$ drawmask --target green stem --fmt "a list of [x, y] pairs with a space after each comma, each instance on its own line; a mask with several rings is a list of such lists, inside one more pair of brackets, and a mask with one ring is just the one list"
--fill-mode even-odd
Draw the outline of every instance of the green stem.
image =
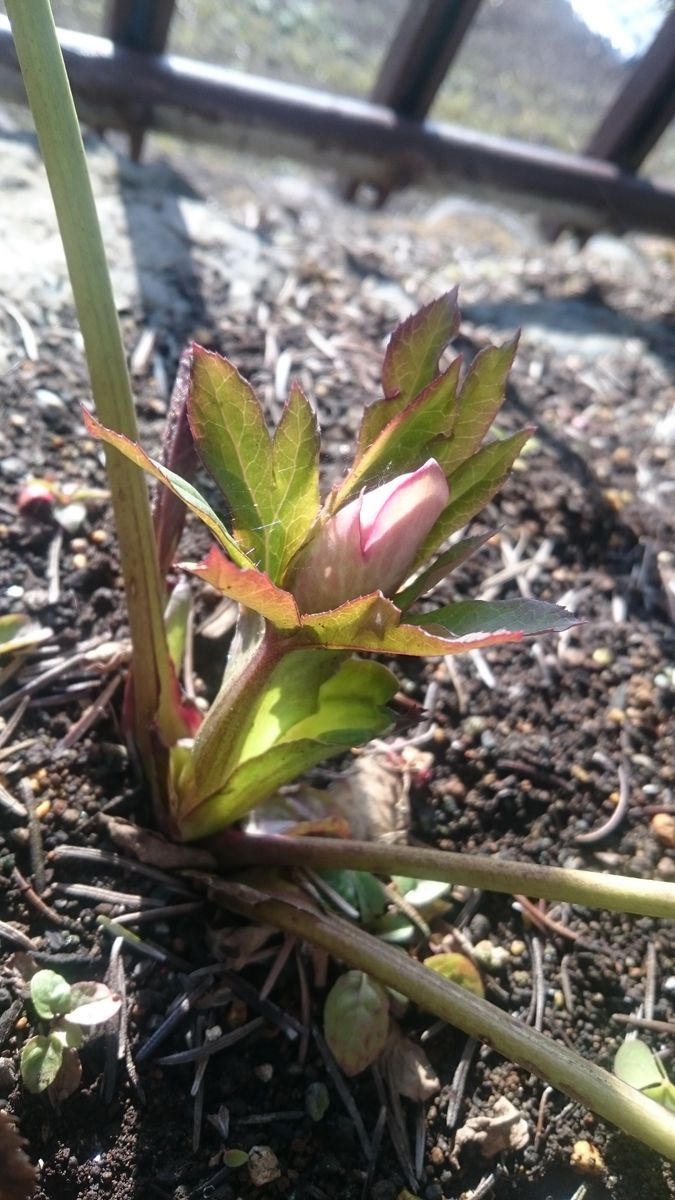
[[261, 692], [269, 682], [270, 675], [285, 651], [292, 648], [289, 643], [280, 639], [272, 625], [249, 610], [242, 609], [222, 686], [197, 734], [193, 751], [193, 773], [195, 781], [195, 792], [191, 807], [195, 806], [222, 789], [237, 755], [240, 744], [247, 731], [251, 713], [258, 702]]
[[588, 1108], [629, 1135], [641, 1141], [671, 1160], [675, 1160], [675, 1119], [664, 1108], [577, 1053], [557, 1043], [408, 957], [402, 952], [339, 918], [314, 914], [278, 901], [265, 901], [253, 906], [219, 893], [217, 886], [212, 890], [215, 899], [257, 923], [272, 925], [318, 946], [330, 954], [407, 996], [419, 1007], [462, 1030], [467, 1035], [488, 1043], [499, 1053]]
[[[107, 426], [137, 442], [138, 438], [131, 386], [80, 129], [48, 0], [8, 0], [7, 7], [18, 57], [48, 177], [64, 249], [99, 418]], [[154, 535], [145, 481], [141, 473], [117, 452], [106, 448], [106, 465], [118, 537], [132, 640], [136, 738], [142, 760], [151, 780], [155, 774], [152, 760], [150, 732], [158, 720], [171, 721], [171, 671], [163, 625], [164, 597], [158, 571]]]
[[459, 884], [491, 891], [524, 895], [652, 917], [675, 918], [675, 886], [667, 883], [592, 872], [506, 861], [493, 857], [455, 853], [423, 848], [323, 838], [274, 836], [250, 836], [234, 833], [226, 833], [208, 839], [208, 847], [224, 867], [255, 865], [301, 866], [317, 869], [350, 869]]

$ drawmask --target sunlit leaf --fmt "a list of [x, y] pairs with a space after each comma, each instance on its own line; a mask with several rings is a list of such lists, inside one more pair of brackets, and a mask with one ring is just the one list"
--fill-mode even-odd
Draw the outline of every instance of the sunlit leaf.
[[346, 1075], [353, 1076], [362, 1072], [378, 1058], [386, 1044], [389, 1026], [389, 1003], [386, 989], [361, 971], [351, 970], [340, 976], [327, 996], [324, 1011], [324, 1033], [328, 1044], [337, 1062]]
[[[422, 544], [412, 569], [416, 570], [425, 563], [450, 535], [463, 527], [483, 508], [505, 481], [516, 458], [531, 435], [532, 430], [527, 428], [503, 440], [493, 442], [481, 448], [461, 465], [449, 478], [451, 500]], [[442, 448], [434, 447], [433, 451], [442, 468], [446, 469]]]
[[[225, 762], [222, 772], [215, 771], [196, 746], [183, 794], [178, 796], [178, 815], [182, 836], [189, 839], [204, 836], [241, 817], [263, 799], [313, 765], [385, 731], [391, 723], [391, 714], [386, 706], [398, 688], [396, 679], [383, 664], [349, 659], [317, 650], [290, 652], [275, 669], [239, 740], [230, 749], [231, 761], [239, 765], [229, 773]], [[225, 783], [206, 795], [196, 790], [195, 780], [215, 778], [220, 774]]]
[[451, 952], [434, 955], [424, 960], [424, 965], [449, 980], [482, 998], [484, 994], [484, 989], [480, 973], [477, 968], [468, 957], [460, 953]]
[[477, 450], [491, 426], [503, 402], [506, 383], [516, 352], [518, 341], [517, 336], [501, 346], [490, 346], [478, 352], [467, 373], [459, 393], [457, 403], [457, 416], [450, 441], [439, 458], [448, 476], [463, 462]]
[[73, 985], [71, 998], [72, 1007], [65, 1017], [65, 1021], [73, 1025], [86, 1027], [104, 1024], [116, 1016], [121, 1007], [122, 999], [103, 983], [86, 981], [82, 983]]
[[415, 624], [428, 627], [436, 633], [442, 629], [455, 636], [462, 637], [477, 634], [504, 631], [516, 632], [526, 636], [536, 635], [548, 632], [561, 632], [579, 624], [579, 618], [562, 607], [543, 601], [519, 598], [510, 600], [483, 601], [479, 600], [458, 601], [444, 606], [434, 611], [410, 618]]
[[424, 595], [476, 552], [493, 536], [493, 530], [483, 534], [471, 536], [457, 542], [437, 558], [433, 564], [410, 584], [394, 596], [394, 603], [404, 612], [420, 597]]
[[50, 1099], [57, 1104], [61, 1103], [77, 1091], [81, 1083], [82, 1077], [82, 1067], [80, 1058], [76, 1049], [66, 1046], [63, 1051], [61, 1066], [51, 1086]]
[[344, 481], [334, 492], [330, 501], [330, 510], [334, 511], [363, 490], [380, 482], [384, 476], [388, 478], [419, 468], [429, 457], [437, 435], [447, 435], [451, 431], [455, 413], [455, 398], [459, 376], [460, 361], [456, 359], [444, 373], [436, 378], [401, 411], [396, 414], [367, 448], [361, 453]]
[[320, 439], [316, 415], [298, 383], [294, 381], [291, 387], [289, 397], [274, 435], [272, 447], [273, 462], [275, 519], [278, 524], [280, 542], [283, 534], [283, 544], [279, 548], [278, 574], [282, 577], [293, 556], [303, 543], [316, 519], [320, 504], [319, 487], [319, 461]]
[[383, 398], [368, 406], [364, 414], [359, 432], [356, 459], [369, 447], [385, 426], [425, 388], [429, 385], [438, 373], [439, 360], [443, 351], [459, 329], [460, 315], [457, 305], [457, 288], [436, 299], [408, 318], [394, 331], [386, 349], [382, 372]]
[[294, 384], [275, 434], [271, 439], [255, 392], [227, 359], [195, 346], [193, 363], [192, 388], [188, 407], [190, 422], [200, 457], [222, 491], [231, 513], [235, 535], [254, 561], [276, 581], [281, 578], [290, 559], [304, 541], [319, 509], [318, 472], [319, 432], [315, 414], [298, 384]]
[[91, 414], [84, 409], [82, 413], [87, 431], [117, 449], [126, 457], [169, 488], [210, 530], [235, 563], [242, 567], [254, 567], [255, 565], [240, 547], [208, 503], [191, 484], [146, 454], [141, 447], [123, 435], [106, 428]]
[[423, 629], [419, 624], [400, 624], [401, 614], [397, 607], [379, 592], [348, 602], [329, 612], [303, 616], [301, 629], [303, 637], [334, 649], [420, 656], [431, 656], [458, 653], [520, 639], [524, 635], [519, 631], [500, 630], [496, 632], [485, 631], [459, 636], [444, 635], [440, 631]]
[[280, 630], [292, 630], [300, 625], [300, 616], [293, 595], [276, 586], [266, 574], [254, 568], [241, 570], [216, 547], [212, 547], [201, 563], [179, 563], [180, 567], [207, 583], [218, 591], [268, 619]]
[[53, 632], [50, 628], [42, 626], [24, 614], [7, 614], [0, 617], [0, 655], [13, 653], [29, 649], [52, 637]]
[[656, 1087], [662, 1084], [668, 1077], [662, 1064], [646, 1043], [638, 1039], [630, 1039], [623, 1042], [619, 1047], [614, 1058], [613, 1069], [615, 1075], [624, 1082], [639, 1090]]
[[38, 971], [31, 979], [30, 984], [31, 1001], [39, 1018], [49, 1020], [68, 1012], [71, 1006], [71, 988], [65, 979], [58, 973], [47, 969]]
[[23, 1082], [29, 1092], [36, 1094], [46, 1090], [56, 1079], [63, 1060], [64, 1048], [58, 1037], [38, 1035], [30, 1038], [23, 1046], [20, 1061], [20, 1069]]

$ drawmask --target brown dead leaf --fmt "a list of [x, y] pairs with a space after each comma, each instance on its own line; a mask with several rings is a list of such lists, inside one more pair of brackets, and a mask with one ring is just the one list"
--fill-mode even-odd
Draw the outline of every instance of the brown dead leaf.
[[271, 937], [278, 935], [278, 931], [266, 926], [255, 924], [236, 928], [228, 927], [207, 930], [207, 940], [210, 952], [220, 961], [227, 960], [229, 968], [236, 971], [241, 970], [255, 953], [264, 947]]
[[346, 819], [352, 831], [352, 835], [356, 840], [394, 842], [404, 840], [408, 829], [410, 813], [409, 805], [410, 776], [405, 766], [390, 754], [362, 754], [344, 776], [330, 785], [328, 792], [334, 804]]
[[440, 1090], [440, 1081], [432, 1067], [422, 1047], [401, 1034], [400, 1030], [392, 1022], [389, 1038], [383, 1054], [383, 1064], [391, 1087], [399, 1094], [415, 1101], [423, 1103], [432, 1098]]
[[27, 1143], [18, 1133], [12, 1117], [4, 1110], [0, 1110], [0, 1200], [28, 1200], [34, 1189], [37, 1179], [37, 1173], [25, 1154], [23, 1148]]
[[527, 1121], [506, 1097], [499, 1097], [494, 1103], [491, 1113], [471, 1118], [456, 1132], [453, 1153], [455, 1158], [466, 1144], [477, 1147], [484, 1158], [491, 1158], [504, 1151], [524, 1149], [530, 1142], [530, 1129]]
[[49, 1089], [50, 1098], [57, 1104], [61, 1103], [77, 1091], [81, 1083], [82, 1075], [82, 1068], [79, 1056], [75, 1049], [66, 1047], [63, 1052], [62, 1063], [55, 1080]]
[[191, 846], [175, 844], [165, 839], [159, 834], [141, 828], [123, 819], [100, 814], [99, 819], [105, 826], [112, 841], [121, 852], [132, 856], [144, 863], [162, 870], [198, 869], [211, 870], [216, 867], [216, 860], [207, 850]]

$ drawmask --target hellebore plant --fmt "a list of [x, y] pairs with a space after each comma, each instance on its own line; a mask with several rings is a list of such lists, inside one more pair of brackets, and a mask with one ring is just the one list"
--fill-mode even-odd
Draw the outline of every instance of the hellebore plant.
[[182, 568], [241, 605], [241, 618], [222, 688], [194, 738], [173, 740], [158, 726], [170, 753], [170, 831], [179, 839], [194, 839], [219, 832], [310, 766], [385, 731], [393, 721], [387, 705], [397, 691], [397, 678], [384, 666], [353, 653], [445, 655], [523, 638], [523, 634], [566, 629], [577, 619], [555, 605], [534, 601], [458, 601], [427, 611], [418, 610], [418, 599], [484, 542], [480, 536], [461, 540], [443, 553], [443, 544], [480, 510], [502, 482], [531, 431], [481, 444], [503, 400], [505, 378], [516, 348], [513, 342], [481, 352], [462, 381], [458, 357], [439, 370], [439, 359], [459, 325], [455, 292], [437, 299], [398, 328], [388, 345], [383, 366], [383, 397], [365, 409], [352, 468], [321, 505], [319, 497], [319, 435], [315, 412], [297, 384], [293, 385], [276, 431], [270, 435], [253, 389], [226, 359], [194, 345], [183, 360], [174, 426], [189, 429], [200, 460], [222, 493], [221, 513], [216, 513], [189, 482], [87, 413], [86, 427], [159, 479], [209, 527], [217, 542], [202, 563], [181, 563]]
[[[455, 296], [442, 297], [398, 328], [385, 353], [381, 396], [364, 411], [352, 469], [321, 503], [318, 480], [318, 428], [313, 408], [296, 384], [272, 437], [253, 391], [228, 361], [195, 346], [181, 363], [162, 462], [151, 460], [138, 445], [131, 389], [82, 142], [48, 0], [5, 0], [54, 200], [91, 376], [97, 417], [87, 417], [89, 428], [107, 443], [106, 464], [123, 569], [132, 641], [132, 667], [127, 708], [139, 757], [164, 824], [174, 836], [188, 840], [214, 834], [306, 768], [388, 729], [396, 679], [387, 667], [362, 655], [448, 655], [568, 627], [575, 619], [555, 606], [520, 600], [487, 603], [465, 599], [432, 608], [422, 598], [489, 537], [461, 532], [503, 482], [531, 431], [484, 442], [501, 402], [515, 344], [483, 350], [463, 379], [459, 358], [441, 367], [441, 355], [458, 330]], [[207, 881], [213, 899], [232, 910], [305, 939], [497, 1050], [670, 1158], [675, 1158], [675, 1121], [671, 1113], [637, 1090], [350, 922], [296, 903], [290, 890], [266, 886], [257, 872], [257, 884], [213, 874]], [[251, 837], [234, 832], [208, 838], [223, 867], [239, 871], [248, 865], [303, 866], [435, 880], [661, 917], [675, 916], [675, 889], [670, 884], [408, 847], [309, 837]], [[239, 623], [221, 688], [205, 718], [179, 693], [180, 596], [167, 607], [166, 572], [177, 553], [183, 504], [209, 527], [216, 543], [203, 561], [181, 566], [239, 604]], [[222, 513], [216, 513], [190, 483], [198, 456], [222, 493]], [[156, 506], [154, 526], [141, 473], [134, 462], [167, 485]], [[664, 1084], [646, 1072], [638, 1085], [653, 1094]]]

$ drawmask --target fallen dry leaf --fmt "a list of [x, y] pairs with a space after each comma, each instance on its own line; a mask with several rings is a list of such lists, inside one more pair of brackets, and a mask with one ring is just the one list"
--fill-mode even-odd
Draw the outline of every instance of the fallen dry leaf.
[[465, 1145], [472, 1145], [478, 1148], [483, 1157], [491, 1158], [504, 1151], [524, 1149], [530, 1141], [530, 1131], [528, 1123], [511, 1102], [505, 1097], [498, 1097], [492, 1108], [492, 1113], [470, 1118], [456, 1133], [453, 1153], [456, 1157]]
[[25, 1154], [23, 1148], [26, 1142], [18, 1133], [12, 1117], [4, 1110], [0, 1110], [0, 1200], [28, 1200], [33, 1191], [37, 1178], [37, 1173]]
[[367, 753], [358, 758], [346, 774], [330, 785], [328, 791], [333, 802], [348, 822], [354, 838], [358, 840], [395, 842], [404, 839], [409, 826], [409, 803], [410, 775], [404, 766], [400, 765], [388, 754], [371, 754]]
[[437, 1094], [440, 1088], [440, 1081], [421, 1046], [401, 1034], [397, 1027], [392, 1024], [388, 1041], [383, 1054], [383, 1064], [391, 1086], [399, 1094], [417, 1102], [425, 1102]]

